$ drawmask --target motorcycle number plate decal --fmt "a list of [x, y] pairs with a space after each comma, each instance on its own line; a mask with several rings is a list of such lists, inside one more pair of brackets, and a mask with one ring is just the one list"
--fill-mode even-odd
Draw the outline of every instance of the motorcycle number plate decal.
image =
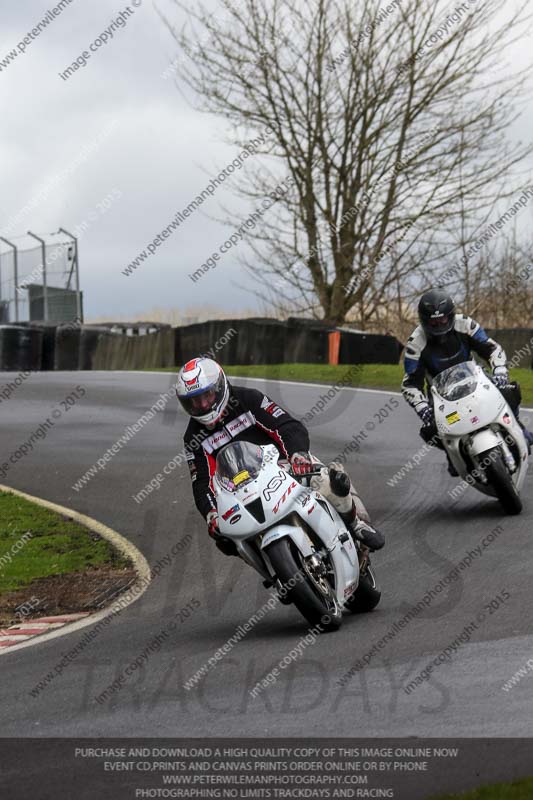
[[447, 423], [451, 425], [457, 423], [461, 419], [459, 414], [455, 411], [450, 414], [447, 415], [446, 418]]
[[234, 514], [239, 510], [239, 504], [236, 504], [222, 515], [223, 520], [226, 521]]
[[233, 482], [236, 487], [244, 481], [250, 478], [250, 474], [247, 470], [243, 470], [233, 477]]
[[241, 520], [241, 515], [239, 514], [235, 515], [230, 521], [231, 526]]

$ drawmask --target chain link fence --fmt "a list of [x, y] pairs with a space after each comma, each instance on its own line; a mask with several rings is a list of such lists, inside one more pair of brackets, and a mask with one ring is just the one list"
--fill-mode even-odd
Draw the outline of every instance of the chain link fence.
[[55, 233], [42, 236], [28, 232], [26, 236], [9, 238], [0, 237], [0, 324], [28, 321], [66, 322], [76, 319], [83, 320], [82, 295], [79, 286], [78, 239], [63, 229]]

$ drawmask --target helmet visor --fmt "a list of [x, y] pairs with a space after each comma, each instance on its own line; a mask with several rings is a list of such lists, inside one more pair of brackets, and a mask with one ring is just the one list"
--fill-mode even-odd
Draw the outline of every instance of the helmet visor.
[[428, 332], [433, 335], [441, 335], [450, 331], [454, 323], [454, 314], [448, 314], [435, 317], [430, 317], [425, 320], [425, 327]]
[[210, 413], [216, 406], [216, 393], [214, 389], [209, 389], [197, 395], [190, 397], [180, 398], [182, 406], [189, 415], [194, 416], [201, 416]]

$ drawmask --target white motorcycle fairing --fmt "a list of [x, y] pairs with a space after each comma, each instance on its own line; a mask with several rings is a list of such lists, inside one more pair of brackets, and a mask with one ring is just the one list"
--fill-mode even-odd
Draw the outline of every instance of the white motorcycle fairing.
[[[234, 541], [241, 556], [265, 578], [272, 579], [276, 577], [265, 548], [282, 537], [290, 538], [303, 557], [308, 558], [323, 546], [330, 555], [335, 577], [335, 597], [340, 607], [356, 592], [359, 580], [359, 562], [357, 550], [351, 537], [337, 512], [320, 494], [299, 484], [279, 463], [279, 452], [273, 444], [260, 447], [263, 452], [263, 464], [256, 477], [245, 482], [241, 489], [238, 484], [229, 490], [215, 473], [213, 486], [217, 502], [220, 533]], [[308, 532], [307, 525], [316, 535], [314, 543]]]
[[[431, 387], [433, 397], [436, 425], [442, 442], [456, 470], [464, 480], [468, 475], [472, 479], [472, 469], [464, 458], [466, 453], [480, 475], [473, 477], [475, 488], [489, 496], [497, 496], [492, 487], [482, 480], [485, 455], [500, 447], [517, 492], [522, 488], [528, 467], [528, 450], [522, 430], [503, 395], [487, 376], [481, 367], [474, 362], [465, 362], [438, 375]], [[505, 440], [505, 436], [510, 436], [514, 442], [515, 456]], [[465, 377], [454, 384], [454, 375], [460, 375], [462, 369]], [[448, 374], [449, 382], [445, 389]]]

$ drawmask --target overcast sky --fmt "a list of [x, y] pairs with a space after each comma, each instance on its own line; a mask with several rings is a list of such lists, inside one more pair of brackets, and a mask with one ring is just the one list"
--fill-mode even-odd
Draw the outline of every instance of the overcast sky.
[[[156, 253], [127, 278], [121, 272], [174, 217], [177, 211], [187, 206], [217, 172], [236, 156], [236, 149], [223, 144], [225, 122], [193, 111], [182, 99], [172, 80], [161, 76], [179, 52], [150, 0], [130, 0], [131, 13], [124, 27], [117, 27], [112, 38], [66, 81], [59, 76], [127, 7], [118, 0], [74, 0], [0, 72], [0, 96], [3, 110], [0, 134], [0, 163], [2, 178], [0, 201], [0, 232], [12, 239], [30, 229], [42, 234], [90, 222], [80, 242], [81, 279], [87, 318], [128, 315], [158, 307], [175, 308], [210, 305], [232, 312], [255, 307], [257, 301], [237, 284], [250, 285], [250, 279], [237, 262], [238, 253], [228, 253], [214, 271], [195, 285], [188, 277], [232, 232], [198, 211], [157, 249]], [[18, 3], [2, 1], [0, 64], [57, 2], [53, 0], [26, 0]], [[228, 200], [229, 181], [204, 207], [213, 216], [220, 211], [217, 199]], [[529, 137], [533, 115], [530, 108], [512, 135]], [[167, 0], [158, 2], [179, 23], [179, 10]], [[44, 198], [25, 214], [20, 211], [45, 188]], [[514, 56], [520, 60], [526, 50], [517, 48]]]
[[[234, 149], [223, 144], [224, 123], [193, 111], [181, 98], [172, 80], [161, 76], [178, 53], [173, 40], [149, 0], [136, 7], [130, 2], [132, 13], [113, 33], [113, 37], [65, 82], [59, 75], [117, 18], [127, 4], [105, 0], [74, 0], [0, 74], [0, 96], [3, 110], [0, 137], [0, 165], [3, 183], [0, 198], [0, 232], [12, 239], [31, 229], [39, 233], [73, 228], [89, 219], [90, 225], [80, 242], [81, 279], [87, 317], [136, 313], [158, 307], [220, 306], [227, 310], [254, 307], [253, 297], [230, 283], [245, 280], [234, 256], [228, 253], [222, 266], [197, 285], [187, 278], [226, 239], [226, 229], [199, 212], [189, 218], [136, 273], [126, 278], [120, 271], [205, 187], [210, 177], [234, 158]], [[47, 0], [26, 0], [22, 3], [2, 3], [1, 61], [56, 4]], [[10, 222], [43, 187], [51, 185], [46, 197], [14, 225]], [[216, 195], [203, 207], [214, 216], [219, 210]], [[76, 167], [76, 161], [84, 150], [91, 151]], [[169, 5], [174, 20], [179, 21], [177, 8]], [[111, 207], [105, 212], [105, 198], [111, 195]], [[67, 175], [54, 181], [66, 169]]]

